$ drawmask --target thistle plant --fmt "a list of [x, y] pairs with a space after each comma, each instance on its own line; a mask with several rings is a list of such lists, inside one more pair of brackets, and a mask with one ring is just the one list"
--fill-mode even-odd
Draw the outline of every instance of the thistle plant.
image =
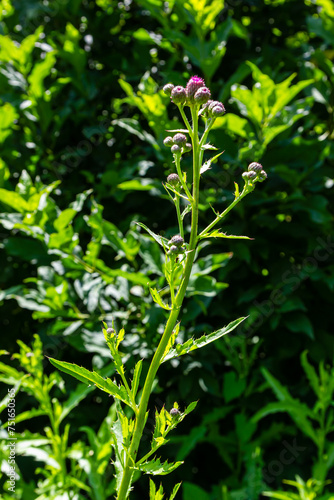
[[[204, 153], [215, 148], [207, 142], [209, 133], [216, 119], [225, 113], [224, 105], [220, 102], [211, 99], [211, 93], [201, 78], [194, 76], [188, 82], [185, 88], [168, 84], [164, 86], [164, 92], [178, 108], [186, 128], [170, 131], [171, 135], [165, 138], [164, 145], [170, 148], [174, 167], [171, 171], [164, 186], [175, 207], [178, 227], [178, 233], [169, 240], [153, 232], [142, 223], [137, 223], [151, 235], [160, 246], [164, 256], [164, 265], [163, 269], [169, 292], [169, 300], [164, 300], [157, 288], [149, 288], [153, 301], [166, 311], [168, 315], [162, 336], [151, 361], [145, 380], [141, 381], [142, 360], [137, 361], [130, 381], [126, 371], [125, 360], [119, 349], [125, 334], [124, 330], [116, 331], [115, 325], [108, 326], [104, 323], [103, 333], [112, 356], [117, 377], [114, 381], [77, 365], [50, 359], [55, 366], [81, 380], [92, 384], [114, 397], [118, 404], [118, 419], [112, 428], [113, 434], [114, 462], [117, 488], [117, 500], [124, 500], [129, 497], [133, 483], [141, 473], [156, 475], [166, 475], [182, 464], [182, 462], [170, 463], [161, 461], [156, 454], [159, 448], [167, 442], [167, 435], [196, 407], [196, 402], [190, 403], [186, 409], [181, 409], [176, 402], [173, 408], [168, 411], [165, 407], [155, 413], [155, 423], [150, 450], [142, 456], [140, 447], [147, 418], [149, 401], [155, 379], [159, 368], [162, 363], [200, 348], [230, 332], [238, 326], [245, 318], [240, 318], [213, 333], [204, 335], [197, 339], [190, 338], [184, 344], [176, 342], [180, 326], [181, 311], [199, 242], [208, 238], [248, 238], [244, 236], [227, 235], [220, 230], [219, 226], [230, 211], [247, 195], [253, 191], [257, 182], [262, 182], [267, 176], [261, 165], [253, 161], [242, 175], [244, 183], [242, 191], [235, 182], [234, 201], [221, 213], [214, 211], [214, 219], [207, 227], [199, 228], [199, 200], [201, 176], [222, 153], [218, 153], [212, 158], [203, 162]], [[185, 154], [192, 154], [192, 172], [186, 172], [180, 165]], [[157, 492], [153, 481], [150, 481], [150, 499], [162, 498], [162, 486]], [[184, 218], [190, 213], [191, 217], [190, 235], [185, 233]], [[176, 484], [169, 500], [174, 498], [180, 486]], [[127, 405], [131, 410], [131, 415], [124, 409]], [[200, 124], [204, 125], [200, 134]]]

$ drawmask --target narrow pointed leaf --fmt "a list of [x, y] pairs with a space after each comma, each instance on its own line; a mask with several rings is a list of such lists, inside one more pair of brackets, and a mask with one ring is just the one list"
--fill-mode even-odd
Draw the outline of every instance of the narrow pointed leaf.
[[243, 317], [235, 320], [225, 327], [207, 335], [204, 335], [198, 339], [190, 339], [182, 344], [176, 344], [175, 347], [170, 349], [168, 353], [164, 356], [163, 362], [177, 357], [188, 353], [192, 351], [203, 347], [235, 329], [240, 323], [247, 318]]
[[90, 371], [73, 363], [63, 362], [52, 358], [48, 358], [51, 363], [57, 368], [66, 373], [71, 375], [81, 381], [90, 384], [94, 385], [105, 392], [122, 401], [126, 404], [132, 407], [132, 404], [127, 393], [125, 388], [123, 386], [119, 386], [110, 380], [109, 378], [105, 379], [99, 375], [95, 372]]
[[169, 499], [170, 500], [174, 500], [175, 497], [182, 483], [179, 483], [175, 485], [173, 489], [172, 493]]
[[168, 243], [168, 239], [165, 238], [159, 235], [158, 235], [152, 231], [146, 226], [142, 223], [138, 222], [136, 224], [138, 225], [148, 232], [155, 240], [156, 241], [164, 248], [166, 247]]
[[138, 390], [140, 379], [141, 372], [142, 368], [142, 360], [139, 360], [136, 364], [132, 381], [132, 385], [131, 389], [133, 396], [133, 398], [135, 398]]
[[159, 306], [166, 310], [171, 310], [171, 307], [161, 299], [159, 292], [154, 288], [150, 288], [150, 292], [153, 299]]
[[239, 235], [227, 235], [227, 234], [220, 231], [220, 230], [217, 229], [209, 233], [205, 233], [205, 234], [198, 236], [202, 239], [204, 238], [208, 238], [212, 237], [216, 238], [237, 239], [245, 239], [252, 240], [254, 239], [247, 236]]

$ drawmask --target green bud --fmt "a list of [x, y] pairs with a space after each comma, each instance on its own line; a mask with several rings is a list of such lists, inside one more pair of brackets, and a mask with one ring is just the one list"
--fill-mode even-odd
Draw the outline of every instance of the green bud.
[[174, 144], [173, 138], [170, 136], [169, 136], [165, 138], [163, 142], [165, 146], [170, 147]]

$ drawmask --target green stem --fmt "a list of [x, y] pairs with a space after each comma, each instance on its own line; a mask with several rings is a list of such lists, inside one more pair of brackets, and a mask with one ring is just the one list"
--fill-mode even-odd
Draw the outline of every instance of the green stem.
[[219, 222], [240, 202], [243, 198], [253, 190], [248, 187], [245, 186], [243, 190], [237, 198], [235, 198], [233, 202], [220, 214], [199, 234], [199, 238], [202, 238]]
[[148, 404], [157, 371], [162, 361], [167, 346], [176, 324], [186, 291], [188, 284], [194, 260], [197, 241], [198, 221], [199, 181], [200, 177], [199, 172], [199, 153], [198, 130], [198, 119], [196, 110], [192, 109], [193, 125], [193, 194], [191, 198], [192, 208], [192, 214], [191, 231], [186, 262], [183, 277], [171, 311], [165, 327], [163, 335], [152, 359], [144, 385], [136, 419], [134, 431], [130, 447], [128, 451], [122, 479], [117, 498], [117, 500], [126, 500], [131, 484], [133, 471], [142, 435], [144, 429]]
[[183, 223], [181, 216], [180, 209], [180, 196], [177, 194], [174, 199], [177, 215], [178, 222], [180, 235], [183, 239], [184, 238], [184, 234]]
[[183, 177], [183, 173], [181, 170], [180, 163], [180, 159], [181, 159], [179, 155], [174, 155], [177, 172], [180, 179], [180, 181], [185, 192], [190, 202], [192, 200], [192, 196], [185, 182]]

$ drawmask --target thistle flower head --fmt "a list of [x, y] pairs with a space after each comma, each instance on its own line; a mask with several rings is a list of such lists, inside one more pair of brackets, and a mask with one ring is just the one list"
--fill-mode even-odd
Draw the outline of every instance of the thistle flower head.
[[263, 182], [267, 177], [267, 173], [263, 170], [261, 170], [258, 175], [258, 180], [259, 182]]
[[248, 167], [248, 171], [261, 172], [263, 168], [261, 164], [256, 162], [251, 162]]
[[242, 176], [247, 184], [249, 182], [253, 184], [256, 182], [262, 182], [267, 178], [267, 174], [266, 173], [263, 169], [262, 165], [256, 162], [251, 162], [248, 167], [248, 171], [243, 173]]
[[174, 103], [178, 105], [179, 104], [184, 104], [186, 100], [186, 90], [181, 86], [177, 86], [173, 88], [171, 92], [171, 98]]
[[169, 174], [167, 178], [167, 182], [171, 185], [175, 187], [176, 186], [180, 183], [180, 179], [178, 175], [174, 173], [170, 174]]
[[212, 110], [211, 109], [211, 114], [213, 117], [217, 117], [221, 116], [225, 113], [225, 109], [221, 102], [220, 105], [218, 105], [214, 106]]
[[196, 103], [201, 105], [206, 103], [210, 98], [211, 97], [211, 93], [209, 89], [206, 87], [200, 87], [196, 92], [194, 96], [194, 100]]
[[179, 145], [175, 144], [171, 147], [171, 152], [174, 154], [179, 154], [181, 153], [181, 149]]
[[192, 76], [189, 80], [186, 86], [186, 95], [188, 104], [191, 104], [195, 102], [194, 100], [194, 96], [197, 91], [202, 87], [205, 87], [205, 83], [203, 79], [197, 76]]
[[184, 239], [179, 235], [174, 235], [168, 243], [170, 245], [174, 245], [178, 247], [181, 247], [184, 243]]
[[164, 139], [163, 144], [168, 147], [171, 147], [174, 143], [173, 138], [170, 136], [169, 136]]
[[174, 89], [174, 85], [171, 83], [167, 83], [169, 84], [166, 84], [163, 88], [164, 93], [168, 96], [170, 96], [173, 89]]
[[185, 145], [187, 141], [187, 137], [183, 134], [182, 133], [178, 133], [174, 135], [173, 140], [174, 144], [181, 146]]
[[187, 143], [183, 146], [182, 151], [183, 152], [185, 153], [191, 151], [192, 149], [192, 145], [191, 143]]
[[170, 415], [173, 417], [176, 417], [180, 415], [180, 411], [176, 408], [172, 408], [170, 411]]

